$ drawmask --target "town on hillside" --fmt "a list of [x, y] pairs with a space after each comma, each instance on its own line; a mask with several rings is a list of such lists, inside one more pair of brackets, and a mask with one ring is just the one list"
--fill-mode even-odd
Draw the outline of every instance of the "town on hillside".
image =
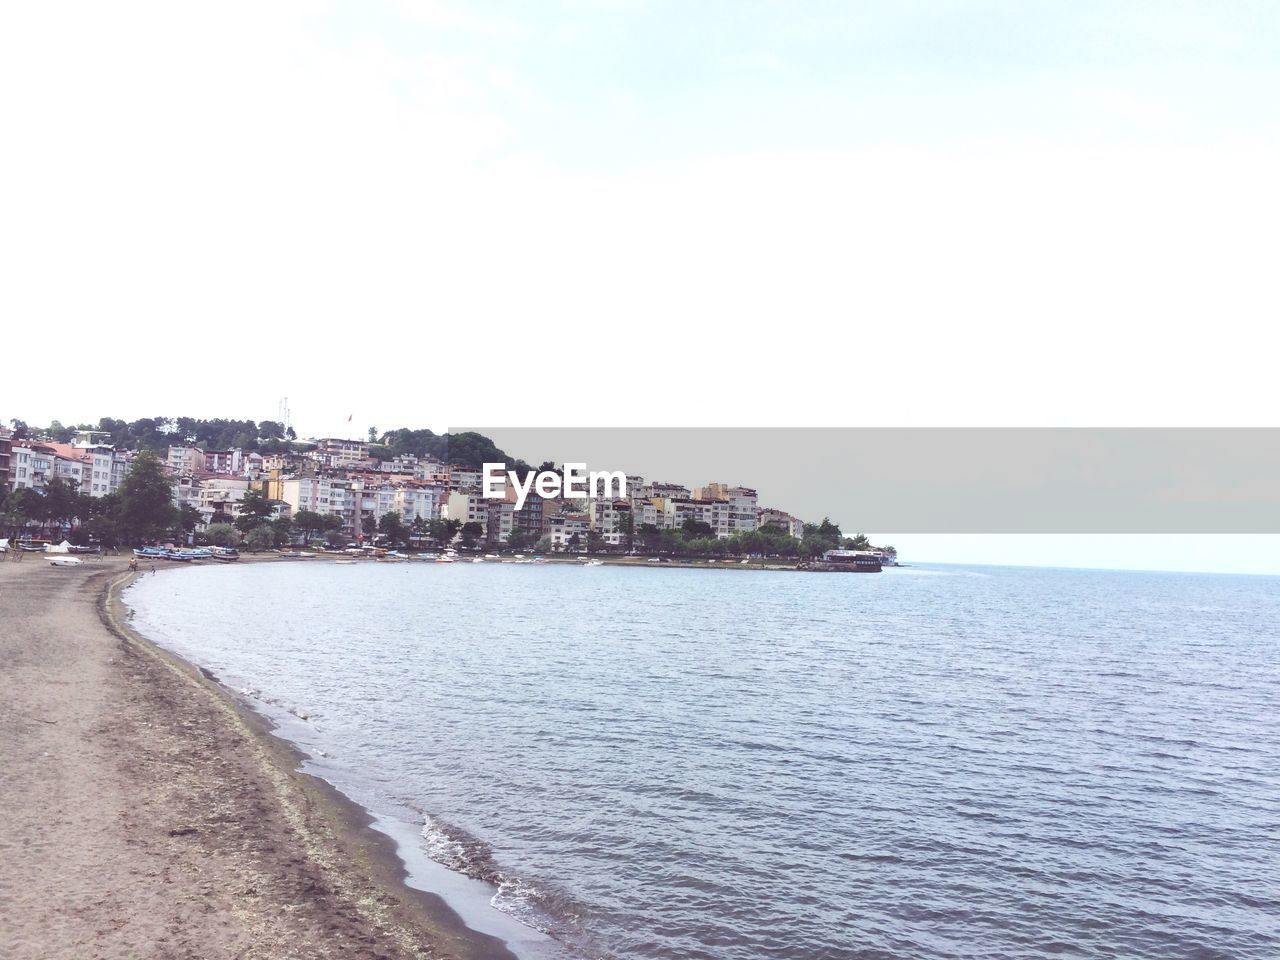
[[[259, 551], [313, 545], [336, 550], [457, 548], [473, 550], [606, 553], [696, 557], [726, 556], [828, 559], [848, 554], [869, 555], [888, 565], [897, 562], [893, 547], [874, 548], [864, 535], [848, 538], [828, 519], [810, 524], [783, 510], [761, 505], [755, 488], [716, 481], [695, 487], [628, 476], [625, 497], [518, 497], [510, 478], [503, 497], [482, 497], [482, 462], [509, 463], [517, 476], [536, 468], [508, 457], [483, 435], [401, 430], [360, 440], [331, 437], [300, 441], [289, 427], [273, 421], [142, 420], [131, 423], [106, 418], [93, 427], [35, 429], [16, 419], [0, 429], [0, 522], [10, 540], [67, 539], [71, 544], [105, 547], [167, 542]], [[561, 469], [547, 462], [537, 470]]]

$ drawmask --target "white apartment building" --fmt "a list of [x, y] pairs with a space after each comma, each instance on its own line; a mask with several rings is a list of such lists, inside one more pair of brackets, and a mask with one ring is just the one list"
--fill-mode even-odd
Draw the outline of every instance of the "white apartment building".
[[311, 455], [323, 465], [343, 469], [348, 469], [366, 466], [369, 460], [369, 446], [366, 442], [334, 438], [324, 438], [317, 441], [317, 446]]
[[251, 483], [247, 479], [228, 477], [207, 477], [202, 479], [196, 496], [196, 504], [201, 516], [201, 523], [205, 526], [218, 521], [232, 521], [239, 515], [241, 503], [249, 489]]
[[551, 518], [548, 522], [548, 534], [553, 550], [562, 551], [571, 549], [580, 550], [586, 549], [590, 530], [590, 519], [587, 514], [565, 513]]
[[53, 465], [54, 455], [45, 446], [34, 444], [29, 446], [14, 444], [11, 450], [11, 482], [13, 489], [24, 489], [43, 490], [47, 481], [53, 474]]
[[445, 487], [440, 484], [406, 484], [397, 486], [393, 508], [400, 513], [404, 522], [409, 523], [420, 517], [426, 520], [439, 519], [441, 509], [445, 501]]
[[482, 482], [482, 472], [478, 469], [451, 464], [448, 468], [449, 486], [451, 490], [468, 493], [481, 491]]
[[600, 535], [606, 543], [615, 546], [625, 543], [625, 535], [620, 528], [628, 517], [632, 516], [631, 502], [623, 499], [602, 498], [590, 500], [588, 507], [588, 513], [591, 529]]
[[755, 530], [758, 524], [758, 497], [756, 489], [742, 487], [731, 487], [727, 492], [731, 515], [731, 521], [734, 532], [747, 532]]

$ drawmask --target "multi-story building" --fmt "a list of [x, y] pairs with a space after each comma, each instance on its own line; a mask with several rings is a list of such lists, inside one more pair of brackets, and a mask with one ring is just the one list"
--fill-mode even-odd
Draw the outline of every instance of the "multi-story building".
[[445, 463], [431, 458], [418, 458], [414, 465], [412, 473], [415, 480], [448, 485], [449, 481], [449, 468]]
[[478, 523], [487, 529], [488, 517], [488, 504], [492, 502], [476, 494], [451, 491], [448, 496], [445, 507], [448, 519], [455, 519], [464, 524], [469, 523]]
[[480, 492], [482, 484], [482, 473], [479, 469], [457, 465], [449, 465], [448, 470], [448, 483], [451, 491], [457, 491], [467, 493]]
[[513, 529], [520, 532], [524, 539], [531, 544], [539, 540], [544, 533], [544, 518], [548, 511], [548, 505], [557, 502], [545, 499], [534, 492], [527, 497], [522, 507], [514, 510], [513, 519]]
[[28, 489], [42, 491], [48, 480], [54, 476], [54, 462], [57, 454], [47, 445], [31, 441], [23, 441], [21, 445], [14, 445], [11, 450], [11, 482], [13, 489]]
[[731, 524], [734, 532], [748, 532], [756, 529], [758, 522], [758, 495], [755, 489], [737, 486], [729, 488], [726, 492], [726, 496], [731, 512]]
[[231, 450], [204, 450], [204, 469], [211, 473], [225, 475], [241, 475], [242, 451], [238, 449]]
[[626, 536], [622, 528], [632, 516], [631, 502], [625, 499], [604, 498], [591, 500], [588, 506], [588, 514], [590, 522], [590, 528], [602, 537], [605, 543], [614, 546], [624, 544]]
[[165, 463], [170, 473], [179, 476], [185, 475], [194, 476], [206, 471], [205, 456], [204, 451], [197, 447], [191, 446], [169, 446]]
[[196, 504], [201, 516], [201, 525], [206, 526], [218, 522], [232, 522], [239, 515], [241, 502], [249, 490], [251, 483], [248, 479], [226, 475], [202, 477], [196, 496]]
[[404, 483], [396, 486], [393, 508], [400, 513], [403, 521], [408, 524], [419, 518], [429, 521], [438, 518], [446, 496], [446, 489], [443, 484], [433, 483]]
[[772, 508], [760, 508], [758, 512], [758, 521], [757, 528], [761, 529], [768, 527], [779, 530], [798, 539], [803, 536], [803, 522], [797, 518], [783, 511]]
[[10, 486], [11, 455], [12, 447], [12, 433], [7, 429], [0, 427], [0, 492], [7, 492]]
[[312, 456], [324, 466], [340, 469], [354, 469], [368, 466], [370, 462], [368, 442], [334, 438], [323, 438], [318, 441]]
[[552, 517], [549, 523], [548, 533], [552, 549], [557, 551], [586, 549], [590, 528], [590, 517], [585, 513], [573, 513], [567, 512]]
[[513, 501], [492, 499], [485, 501], [487, 505], [485, 528], [486, 541], [491, 544], [499, 544], [509, 542], [514, 526], [515, 505]]

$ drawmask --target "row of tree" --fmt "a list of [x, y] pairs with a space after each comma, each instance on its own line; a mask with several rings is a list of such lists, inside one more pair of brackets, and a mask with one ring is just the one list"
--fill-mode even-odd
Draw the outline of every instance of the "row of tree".
[[172, 501], [172, 482], [160, 460], [149, 452], [143, 452], [134, 460], [117, 493], [95, 498], [80, 493], [74, 485], [60, 478], [50, 479], [42, 492], [21, 488], [9, 492], [0, 503], [0, 523], [11, 537], [34, 530], [57, 534], [70, 533], [73, 539], [83, 542], [98, 542], [110, 546], [179, 537], [194, 530], [199, 520], [199, 514], [191, 507], [177, 508]]
[[130, 450], [148, 450], [162, 454], [169, 446], [193, 445], [216, 450], [237, 448], [265, 452], [276, 452], [288, 449], [297, 436], [293, 429], [278, 422], [266, 420], [260, 422], [220, 418], [202, 419], [187, 417], [165, 417], [141, 418], [133, 421], [104, 417], [95, 424], [87, 423], [65, 425], [56, 420], [44, 427], [34, 427], [19, 419], [10, 421], [16, 441], [44, 438], [56, 443], [69, 443], [79, 431], [107, 432], [114, 447]]

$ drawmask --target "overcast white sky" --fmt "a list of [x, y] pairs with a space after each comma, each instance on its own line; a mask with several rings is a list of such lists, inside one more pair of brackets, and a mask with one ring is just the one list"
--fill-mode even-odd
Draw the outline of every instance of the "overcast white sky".
[[0, 190], [0, 417], [42, 422], [168, 414], [272, 418], [286, 394], [302, 434], [392, 427], [465, 423], [592, 425], [1274, 425], [1279, 112], [1280, 6], [1251, 2], [749, 2], [394, 0], [355, 3], [114, 3], [6, 4], [0, 14]]

